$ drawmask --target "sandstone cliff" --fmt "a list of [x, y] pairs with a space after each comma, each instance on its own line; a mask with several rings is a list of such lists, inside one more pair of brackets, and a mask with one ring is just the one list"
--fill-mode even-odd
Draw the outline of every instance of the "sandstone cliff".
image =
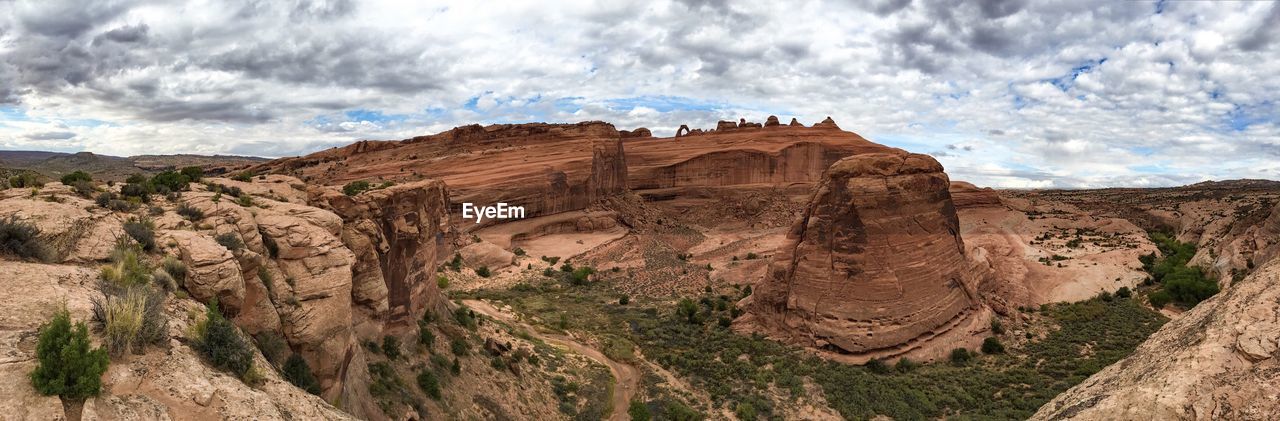
[[1065, 392], [1041, 408], [1033, 418], [1039, 420], [1079, 419], [1083, 420], [1140, 419], [1204, 419], [1273, 420], [1280, 417], [1280, 333], [1280, 263], [1273, 262], [1165, 325], [1138, 348], [1131, 356], [1112, 365]]
[[1002, 207], [1003, 203], [999, 195], [994, 189], [988, 188], [979, 188], [971, 183], [960, 181], [952, 181], [950, 187], [950, 193], [956, 208], [961, 209], [987, 207]]
[[[965, 255], [954, 207], [948, 191], [949, 182], [940, 165], [929, 156], [903, 153], [870, 153], [842, 159], [826, 170], [807, 207], [774, 257], [764, 281], [758, 283], [747, 305], [747, 316], [736, 321], [740, 330], [758, 330], [793, 343], [869, 358], [896, 357], [912, 351], [922, 358], [937, 357], [956, 345], [953, 341], [972, 343], [968, 330], [984, 328], [973, 320], [984, 320], [991, 315], [976, 297], [975, 279]], [[952, 331], [960, 334], [946, 341], [936, 340]]]
[[[351, 181], [366, 180], [376, 184], [383, 180], [398, 182], [432, 179], [443, 181], [449, 187], [454, 216], [458, 216], [463, 201], [485, 206], [501, 202], [525, 207], [527, 216], [539, 216], [581, 209], [604, 197], [627, 191], [627, 166], [623, 151], [623, 135], [610, 124], [602, 122], [584, 122], [575, 124], [554, 124], [536, 123], [486, 126], [468, 125], [437, 134], [398, 141], [366, 141], [301, 157], [281, 159], [255, 167], [254, 171], [290, 174], [307, 181], [339, 186]], [[475, 221], [466, 224], [457, 219], [459, 229], [472, 229]], [[641, 140], [645, 137], [631, 137], [629, 140]], [[634, 136], [646, 130], [626, 134]]]

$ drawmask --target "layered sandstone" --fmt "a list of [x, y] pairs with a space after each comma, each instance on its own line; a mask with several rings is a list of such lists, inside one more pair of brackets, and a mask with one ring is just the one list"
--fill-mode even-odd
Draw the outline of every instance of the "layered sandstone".
[[971, 183], [960, 181], [952, 181], [950, 187], [950, 193], [954, 204], [957, 209], [962, 209], [988, 207], [1002, 207], [1003, 203], [999, 195], [994, 189], [988, 188], [979, 188]]
[[[304, 180], [339, 186], [351, 181], [364, 180], [377, 184], [384, 180], [400, 183], [426, 179], [442, 180], [450, 188], [452, 215], [459, 215], [464, 201], [485, 207], [500, 202], [525, 207], [527, 216], [538, 216], [581, 209], [605, 197], [627, 191], [627, 165], [623, 151], [623, 134], [610, 124], [602, 122], [584, 122], [575, 124], [549, 124], [539, 123], [482, 126], [474, 125], [463, 126], [438, 134], [397, 141], [365, 141], [300, 157], [282, 159], [256, 167], [254, 171], [292, 174]], [[630, 141], [645, 141], [646, 128], [624, 134]]]
[[1165, 325], [1138, 347], [1132, 355], [1100, 371], [1043, 406], [1032, 418], [1037, 420], [1202, 419], [1280, 420], [1280, 339], [1280, 263], [1273, 262]]
[[737, 322], [741, 330], [758, 330], [787, 341], [847, 354], [889, 357], [919, 348], [927, 348], [929, 340], [969, 321], [984, 309], [977, 299], [973, 279], [959, 232], [959, 223], [948, 191], [949, 181], [941, 166], [929, 156], [896, 152], [859, 154], [834, 163], [820, 179], [804, 212], [774, 256], [765, 279], [757, 285], [747, 307], [748, 315]]

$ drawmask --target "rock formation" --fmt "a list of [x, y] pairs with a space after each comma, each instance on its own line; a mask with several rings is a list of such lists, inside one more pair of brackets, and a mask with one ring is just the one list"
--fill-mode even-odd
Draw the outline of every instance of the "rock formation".
[[723, 131], [732, 130], [737, 129], [738, 125], [736, 122], [728, 121], [724, 121], [722, 120], [717, 122], [715, 131]]
[[620, 130], [619, 133], [620, 137], [625, 138], [648, 137], [652, 137], [652, 133], [649, 129], [641, 127], [631, 131], [624, 130]]
[[948, 191], [949, 181], [940, 164], [928, 156], [891, 151], [856, 155], [838, 161], [824, 173], [808, 205], [771, 262], [766, 279], [758, 283], [746, 307], [748, 315], [737, 321], [738, 329], [760, 331], [787, 341], [844, 354], [892, 357], [915, 348], [930, 346], [925, 342], [971, 320], [985, 308], [978, 302], [973, 279], [958, 232], [958, 220]]
[[961, 209], [985, 207], [999, 207], [1004, 205], [999, 195], [994, 189], [988, 188], [979, 188], [971, 183], [960, 181], [952, 181], [950, 188], [950, 193], [953, 201], [957, 209]]
[[829, 115], [828, 117], [813, 126], [815, 128], [824, 128], [839, 129], [839, 128], [834, 121]]
[[1276, 394], [1280, 387], [1280, 302], [1280, 263], [1273, 262], [1165, 325], [1142, 344], [1132, 355], [1100, 371], [1041, 407], [1033, 418], [1037, 420], [1188, 419], [1215, 419], [1266, 420], [1280, 419], [1280, 401]]
[[771, 115], [769, 116], [768, 116], [765, 123], [764, 122], [764, 127], [773, 127], [778, 126], [781, 124], [776, 116]]
[[[338, 186], [352, 181], [364, 180], [376, 185], [385, 180], [400, 183], [426, 179], [440, 180], [448, 185], [454, 208], [450, 214], [457, 217], [463, 201], [486, 207], [501, 202], [525, 207], [527, 216], [538, 216], [585, 208], [603, 197], [624, 192], [627, 188], [626, 166], [621, 133], [610, 124], [602, 122], [585, 122], [574, 124], [548, 124], [538, 123], [482, 126], [476, 125], [462, 126], [442, 133], [398, 141], [366, 141], [301, 157], [278, 160], [253, 168], [259, 172], [279, 172]], [[458, 226], [464, 229], [474, 228], [457, 220]], [[650, 138], [634, 136], [631, 141], [640, 141]]]
[[803, 124], [799, 122], [796, 118], [793, 117], [788, 125], [792, 127], [803, 127]]

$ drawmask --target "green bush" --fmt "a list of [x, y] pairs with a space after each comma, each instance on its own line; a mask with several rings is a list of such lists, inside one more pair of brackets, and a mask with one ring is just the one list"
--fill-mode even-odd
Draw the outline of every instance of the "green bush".
[[433, 345], [435, 341], [435, 337], [433, 332], [428, 328], [420, 324], [420, 327], [418, 339], [418, 343], [423, 346], [429, 349]]
[[399, 358], [401, 353], [400, 342], [398, 338], [387, 334], [383, 339], [382, 345], [381, 347], [384, 355], [393, 360]]
[[953, 365], [959, 366], [967, 364], [972, 358], [971, 353], [967, 349], [963, 348], [954, 348], [950, 354], [950, 360]]
[[314, 395], [319, 395], [321, 391], [319, 383], [305, 359], [297, 354], [293, 354], [286, 360], [282, 373], [284, 378], [292, 384], [301, 389]]
[[245, 171], [236, 174], [230, 177], [233, 180], [243, 182], [251, 182], [255, 174], [249, 171]]
[[43, 187], [43, 183], [37, 174], [29, 171], [25, 171], [13, 176], [8, 179], [9, 185], [13, 188], [36, 188]]
[[433, 372], [428, 369], [422, 369], [417, 376], [417, 383], [420, 389], [430, 397], [435, 400], [440, 400], [442, 396], [439, 381]]
[[912, 371], [920, 365], [909, 358], [903, 357], [898, 360], [895, 366], [896, 370], [901, 373], [906, 373]]
[[149, 219], [143, 218], [141, 219], [132, 217], [123, 224], [123, 231], [132, 238], [141, 246], [144, 251], [150, 251], [154, 250], [156, 246], [155, 239], [155, 224]]
[[347, 183], [343, 188], [343, 193], [348, 196], [354, 196], [359, 194], [371, 188], [369, 182], [362, 180], [358, 180]]
[[866, 368], [873, 373], [880, 374], [887, 374], [891, 371], [888, 365], [883, 361], [879, 359], [870, 359], [865, 365]]
[[161, 268], [176, 280], [179, 281], [185, 281], [187, 274], [187, 267], [181, 260], [173, 256], [165, 256], [161, 263]]
[[451, 351], [454, 355], [461, 356], [465, 356], [469, 354], [470, 347], [466, 340], [462, 338], [455, 338], [451, 340], [450, 347]]
[[1000, 320], [993, 318], [990, 323], [991, 331], [997, 335], [1004, 334], [1005, 330]]
[[492, 274], [490, 270], [487, 266], [482, 266], [474, 270], [477, 275], [483, 278], [489, 278]]
[[1163, 308], [1173, 300], [1169, 292], [1164, 290], [1158, 290], [1149, 294], [1148, 299], [1153, 308], [1158, 310]]
[[571, 274], [571, 284], [577, 286], [586, 285], [591, 275], [596, 272], [593, 268], [584, 266], [573, 270]]
[[438, 288], [442, 290], [448, 288], [449, 284], [449, 280], [446, 276], [442, 275], [438, 275], [436, 280]]
[[204, 175], [202, 167], [197, 166], [189, 166], [181, 169], [180, 174], [184, 176], [191, 182], [200, 182]]
[[110, 264], [102, 268], [100, 274], [101, 279], [108, 285], [114, 288], [124, 289], [134, 287], [147, 285], [153, 281], [152, 276], [153, 271], [144, 258], [138, 246], [119, 243], [110, 255]]
[[1116, 291], [1115, 296], [1119, 298], [1126, 299], [1132, 297], [1132, 292], [1129, 287], [1122, 287]]
[[24, 259], [32, 259], [40, 261], [49, 261], [53, 259], [54, 254], [52, 249], [41, 236], [41, 230], [34, 224], [20, 220], [16, 215], [12, 215], [6, 220], [0, 220], [0, 249], [7, 253], [12, 254]]
[[702, 321], [699, 312], [698, 306], [691, 298], [683, 298], [678, 302], [677, 309], [677, 316], [691, 324], [700, 324]]
[[204, 214], [203, 211], [186, 203], [183, 203], [178, 205], [175, 211], [177, 214], [192, 222], [198, 221], [204, 218]]
[[85, 323], [79, 322], [72, 326], [69, 313], [64, 307], [56, 312], [51, 320], [40, 328], [36, 352], [37, 366], [30, 374], [32, 385], [39, 393], [49, 396], [56, 395], [66, 399], [77, 401], [100, 394], [101, 389], [101, 376], [107, 369], [109, 362], [107, 351], [101, 347], [94, 349], [90, 349], [90, 340]]
[[253, 352], [246, 340], [239, 333], [234, 325], [219, 312], [216, 300], [207, 306], [206, 313], [206, 318], [203, 324], [202, 336], [196, 339], [195, 349], [211, 363], [215, 368], [231, 372], [243, 380], [252, 367], [253, 357]]
[[629, 295], [624, 294], [623, 296], [619, 298], [619, 301], [618, 301], [620, 305], [627, 305], [630, 303], [630, 299]]
[[1005, 352], [1005, 348], [1001, 342], [997, 338], [993, 337], [988, 337], [984, 339], [981, 348], [982, 352], [986, 354], [1000, 354]]
[[643, 401], [637, 400], [632, 400], [629, 405], [627, 412], [632, 421], [648, 421], [652, 419], [651, 413], [647, 405]]
[[215, 237], [215, 241], [224, 247], [233, 252], [237, 251], [243, 248], [244, 244], [237, 233], [231, 232], [227, 232], [216, 236]]
[[164, 193], [189, 190], [189, 184], [192, 180], [184, 174], [171, 170], [158, 173], [150, 179], [150, 184], [159, 191], [160, 186], [168, 190]]

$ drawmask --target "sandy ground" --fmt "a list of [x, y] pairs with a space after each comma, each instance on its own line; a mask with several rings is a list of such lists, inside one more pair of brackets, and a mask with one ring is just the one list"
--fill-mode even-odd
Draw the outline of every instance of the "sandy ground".
[[509, 323], [517, 325], [525, 329], [535, 336], [545, 341], [565, 348], [588, 357], [608, 367], [615, 379], [616, 383], [613, 391], [612, 404], [613, 411], [608, 419], [612, 421], [625, 421], [630, 419], [626, 411], [632, 399], [639, 387], [639, 375], [636, 367], [610, 359], [597, 349], [580, 343], [570, 336], [551, 333], [543, 333], [525, 323], [518, 320], [515, 316], [508, 312], [500, 310], [487, 302], [479, 300], [463, 300], [462, 304], [481, 314]]

